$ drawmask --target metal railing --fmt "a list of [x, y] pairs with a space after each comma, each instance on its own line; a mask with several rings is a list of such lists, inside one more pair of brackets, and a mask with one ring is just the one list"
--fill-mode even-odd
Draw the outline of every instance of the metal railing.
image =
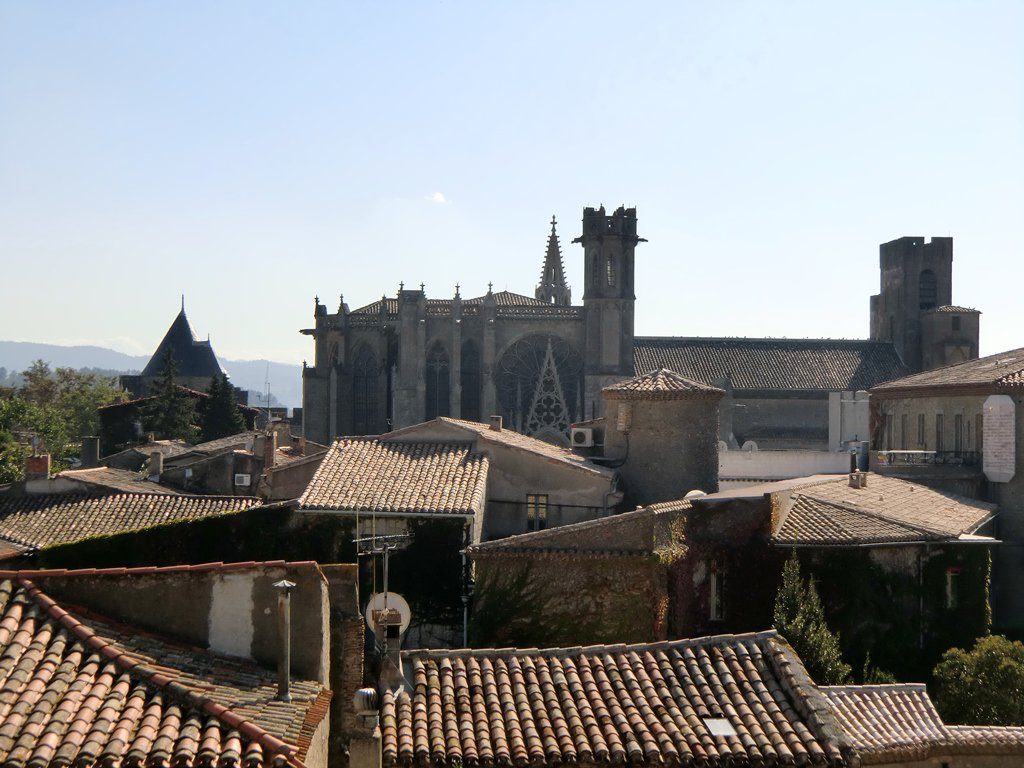
[[876, 452], [876, 458], [878, 466], [964, 466], [969, 467], [980, 466], [982, 461], [982, 453], [978, 451], [937, 451], [915, 450], [889, 450]]

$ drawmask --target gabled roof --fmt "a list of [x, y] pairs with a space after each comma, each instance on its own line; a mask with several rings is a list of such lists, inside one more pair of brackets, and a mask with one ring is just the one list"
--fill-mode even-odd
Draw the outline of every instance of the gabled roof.
[[729, 376], [735, 389], [785, 390], [794, 389], [836, 391], [862, 390], [907, 374], [909, 370], [900, 359], [892, 343], [859, 340], [650, 337], [636, 337], [634, 343], [635, 370], [640, 371], [668, 368], [688, 378], [710, 385], [719, 385]]
[[497, 430], [484, 423], [446, 417], [439, 417], [430, 421], [396, 430], [380, 437], [383, 442], [398, 442], [410, 439], [433, 425], [444, 425], [464, 434], [466, 440], [481, 440], [480, 446], [492, 443], [535, 454], [583, 471], [604, 475], [610, 478], [614, 476], [614, 471], [596, 464], [566, 448], [504, 428]]
[[819, 688], [829, 701], [843, 731], [854, 746], [863, 765], [902, 763], [925, 761], [930, 757], [957, 754], [984, 755], [1024, 755], [1024, 727], [945, 726], [922, 684], [893, 684], [869, 686], [833, 686]]
[[0, 655], [5, 661], [5, 682], [0, 704], [0, 758], [5, 766], [134, 766], [181, 765], [258, 768], [288, 764], [300, 767], [311, 735], [326, 713], [330, 694], [316, 681], [291, 680], [292, 702], [276, 702], [276, 676], [248, 661], [222, 656], [164, 639], [136, 627], [126, 626], [51, 598], [29, 572], [4, 572], [0, 579]]
[[981, 314], [978, 309], [952, 305], [943, 305], [934, 309], [933, 312], [940, 313], [971, 314]]
[[59, 473], [56, 477], [80, 483], [88, 487], [131, 493], [180, 495], [178, 491], [149, 481], [145, 475], [127, 470], [101, 466], [95, 468], [72, 470], [66, 470]]
[[248, 450], [252, 450], [253, 443], [256, 437], [261, 434], [259, 431], [246, 431], [231, 435], [221, 438], [197, 444], [192, 449], [196, 451], [209, 454], [237, 448]]
[[24, 495], [0, 497], [0, 538], [26, 549], [39, 549], [80, 541], [88, 538], [138, 530], [179, 521], [200, 519], [242, 511], [260, 505], [260, 500], [252, 497], [205, 496], [112, 492], [98, 495], [81, 493]]
[[781, 519], [772, 539], [778, 545], [832, 545], [939, 540], [946, 541], [973, 538], [995, 544], [991, 538], [971, 536], [995, 515], [995, 505], [939, 491], [897, 478], [868, 473], [866, 488], [852, 488], [847, 477], [804, 487], [792, 493], [792, 507]]
[[[381, 708], [384, 765], [555, 765], [574, 764], [727, 766], [741, 764], [840, 766], [847, 764], [848, 743], [791, 647], [773, 631], [754, 634], [714, 637], [647, 644], [540, 650], [411, 651], [403, 654], [404, 671], [411, 687], [384, 693]], [[736, 736], [715, 735], [720, 724], [735, 729]]]
[[469, 445], [417, 442], [383, 442], [379, 440], [342, 438], [334, 442], [323, 459], [307, 489], [299, 500], [299, 508], [306, 510], [336, 510], [372, 513], [472, 516], [481, 511], [485, 500], [488, 463], [487, 457], [472, 451]]
[[610, 385], [602, 390], [606, 399], [615, 400], [687, 400], [693, 399], [717, 400], [726, 394], [724, 390], [696, 382], [668, 369], [659, 368], [629, 380]]
[[981, 391], [1005, 391], [1018, 392], [1024, 388], [1024, 347], [908, 376], [873, 387], [872, 394], [887, 395], [913, 391], [929, 392], [952, 388], [975, 388]]
[[144, 369], [141, 375], [147, 378], [159, 376], [163, 368], [165, 353], [170, 349], [177, 367], [177, 375], [183, 377], [211, 377], [223, 373], [209, 342], [197, 340], [188, 321], [184, 308], [182, 308]]

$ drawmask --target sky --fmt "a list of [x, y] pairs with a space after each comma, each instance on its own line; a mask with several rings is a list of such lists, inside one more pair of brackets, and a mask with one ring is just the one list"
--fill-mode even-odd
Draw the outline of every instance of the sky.
[[954, 303], [981, 309], [981, 354], [1024, 346], [1024, 331], [1017, 320], [1024, 248], [1024, 2], [709, 2], [287, 2], [0, 2], [0, 340], [102, 345], [135, 355], [153, 352], [184, 300], [193, 327], [224, 359], [312, 360], [312, 342], [298, 331], [311, 325], [315, 294], [333, 311], [341, 294], [352, 309], [422, 282], [431, 298], [481, 296], [488, 285], [531, 295], [539, 277], [552, 215], [556, 215], [564, 262], [578, 301], [582, 294], [582, 250], [573, 244], [585, 206], [636, 206], [641, 237], [636, 256], [637, 335], [867, 338], [869, 296], [879, 290], [878, 244], [906, 235], [954, 237]]

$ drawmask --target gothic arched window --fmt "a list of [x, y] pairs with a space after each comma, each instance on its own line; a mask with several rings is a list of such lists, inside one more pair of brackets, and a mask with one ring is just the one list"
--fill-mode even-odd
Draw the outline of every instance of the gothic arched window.
[[919, 293], [920, 309], [934, 309], [937, 303], [937, 284], [936, 277], [933, 271], [929, 269], [926, 269], [921, 272], [919, 280]]
[[508, 347], [499, 359], [495, 369], [495, 382], [502, 414], [506, 422], [515, 430], [557, 443], [568, 444], [569, 428], [572, 422], [581, 418], [583, 410], [583, 362], [578, 352], [564, 340], [556, 336], [532, 335], [519, 340]]
[[614, 255], [608, 255], [606, 261], [606, 269], [607, 285], [613, 288], [616, 284], [616, 267]]
[[426, 361], [426, 392], [425, 419], [430, 420], [440, 416], [450, 416], [450, 362], [449, 357], [440, 343], [436, 342], [428, 353]]
[[474, 421], [481, 421], [480, 394], [480, 354], [473, 341], [467, 341], [462, 345], [461, 354], [460, 384], [461, 392], [460, 412], [461, 418]]
[[369, 346], [364, 344], [359, 349], [354, 359], [353, 374], [353, 419], [354, 433], [358, 435], [379, 433], [378, 416], [378, 402], [379, 368], [375, 355]]

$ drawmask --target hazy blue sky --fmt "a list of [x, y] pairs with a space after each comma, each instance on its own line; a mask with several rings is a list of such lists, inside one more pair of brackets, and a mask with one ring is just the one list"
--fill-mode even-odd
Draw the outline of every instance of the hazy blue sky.
[[189, 318], [223, 358], [312, 359], [312, 343], [297, 332], [310, 324], [314, 293], [334, 310], [341, 292], [352, 309], [423, 281], [430, 297], [480, 295], [488, 284], [533, 295], [552, 214], [557, 215], [566, 267], [578, 298], [583, 270], [576, 237], [584, 205], [636, 205], [644, 244], [637, 249], [637, 333], [663, 335], [867, 337], [869, 295], [878, 290], [878, 243], [904, 235], [954, 236], [954, 302], [982, 309], [982, 354], [1024, 345], [1019, 314], [1024, 226], [1024, 2], [515, 2], [0, 2], [0, 339], [107, 345], [133, 354], [153, 351], [186, 295]]

